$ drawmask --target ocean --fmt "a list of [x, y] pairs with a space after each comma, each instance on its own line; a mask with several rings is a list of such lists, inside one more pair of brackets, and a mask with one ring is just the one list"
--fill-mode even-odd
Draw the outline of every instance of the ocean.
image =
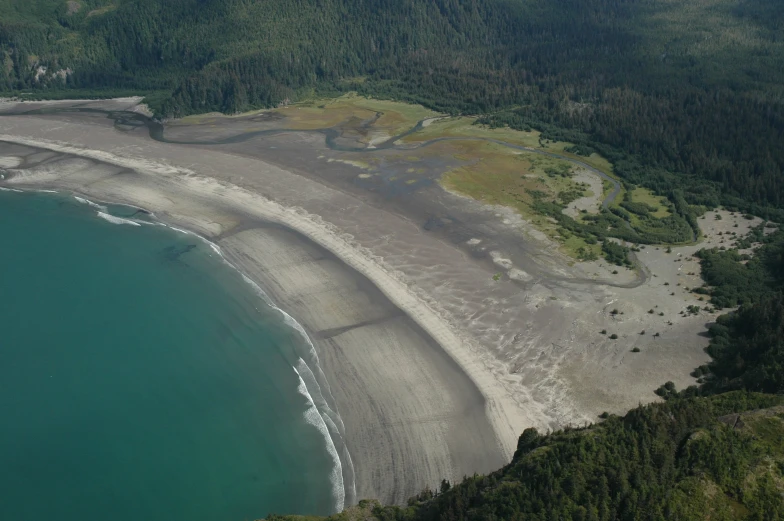
[[315, 407], [324, 401], [315, 395], [310, 344], [288, 317], [266, 301], [246, 279], [223, 260], [217, 249], [197, 237], [160, 225], [135, 209], [121, 206], [101, 207], [68, 195], [1, 191], [0, 196], [0, 502], [0, 519], [19, 521], [94, 521], [234, 521], [259, 519], [270, 513], [329, 514], [342, 506], [343, 496], [339, 459], [325, 430], [329, 420]]

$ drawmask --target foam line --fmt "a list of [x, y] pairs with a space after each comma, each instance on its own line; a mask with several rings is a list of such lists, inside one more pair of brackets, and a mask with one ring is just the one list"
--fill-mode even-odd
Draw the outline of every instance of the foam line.
[[80, 197], [78, 196], [74, 196], [75, 200], [83, 204], [86, 204], [95, 208], [103, 212], [108, 213], [108, 211], [107, 207], [96, 203], [85, 198]]
[[297, 367], [292, 368], [297, 374], [299, 379], [298, 392], [308, 400], [309, 407], [304, 416], [307, 422], [317, 428], [324, 438], [326, 443], [328, 452], [332, 458], [333, 462], [333, 468], [329, 478], [333, 488], [334, 506], [336, 512], [341, 512], [344, 507], [345, 492], [343, 483], [342, 464], [336, 448], [324, 419], [318, 409], [301, 375], [300, 370], [310, 372], [310, 370], [307, 366], [302, 358], [298, 358]]
[[125, 224], [135, 226], [141, 226], [140, 223], [136, 222], [132, 220], [122, 218], [111, 215], [102, 211], [98, 211], [97, 214], [99, 217], [111, 223], [120, 225]]
[[[299, 356], [296, 371], [309, 401], [313, 406], [313, 410], [308, 411], [308, 422], [317, 426], [325, 435], [327, 442], [327, 449], [336, 463], [331, 474], [336, 508], [336, 512], [341, 512], [345, 505], [346, 487], [349, 488], [351, 498], [355, 497], [355, 486], [353, 464], [348, 449], [343, 444], [342, 451], [345, 457], [345, 462], [341, 461], [330, 432], [341, 438], [345, 429], [343, 422], [338, 412], [331, 409], [323, 395], [322, 388], [315, 373], [303, 358]], [[298, 332], [308, 345], [308, 357], [314, 364], [326, 387], [326, 391], [331, 397], [331, 392], [321, 370], [315, 347], [301, 324], [289, 314], [277, 306], [261, 287], [233, 264], [227, 260], [220, 247], [197, 233], [163, 223], [157, 223], [180, 233], [194, 236], [205, 243], [230, 267], [237, 271], [243, 279], [268, 306], [282, 315], [285, 324]], [[344, 463], [351, 479], [349, 483], [344, 482], [343, 469]], [[320, 420], [316, 421], [312, 414], [317, 414]], [[317, 395], [315, 400], [309, 389]], [[302, 390], [298, 389], [302, 395]]]

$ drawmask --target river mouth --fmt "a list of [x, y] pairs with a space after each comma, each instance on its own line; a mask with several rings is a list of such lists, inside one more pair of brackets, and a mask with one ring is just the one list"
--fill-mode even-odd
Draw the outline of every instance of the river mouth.
[[[601, 206], [606, 209], [622, 193], [619, 181], [586, 162], [571, 156], [487, 137], [449, 136], [413, 141], [404, 139], [432, 127], [432, 117], [426, 117], [380, 142], [368, 143], [364, 138], [383, 114], [379, 111], [366, 118], [352, 117], [327, 128], [288, 128], [289, 120], [275, 111], [229, 117], [209, 117], [204, 121], [176, 120], [164, 123], [132, 110], [111, 110], [93, 102], [75, 102], [71, 105], [30, 108], [20, 105], [13, 110], [0, 112], [0, 117], [17, 115], [53, 117], [104, 118], [119, 132], [143, 135], [156, 142], [228, 151], [261, 158], [344, 190], [348, 190], [362, 197], [384, 198], [388, 207], [396, 212], [421, 221], [423, 227], [437, 236], [465, 247], [467, 240], [484, 236], [482, 248], [467, 248], [472, 256], [485, 259], [492, 266], [491, 252], [502, 244], [515, 265], [531, 275], [533, 280], [544, 278], [556, 283], [574, 283], [591, 286], [598, 285], [631, 288], [644, 284], [650, 277], [644, 267], [638, 267], [630, 280], [596, 279], [563, 274], [563, 270], [553, 270], [539, 260], [540, 254], [519, 241], [518, 233], [509, 234], [505, 227], [489, 221], [482, 211], [470, 210], [458, 200], [445, 201], [439, 181], [443, 174], [462, 163], [435, 150], [443, 144], [472, 142], [495, 145], [515, 151], [568, 162], [597, 176], [613, 186], [602, 199]], [[406, 160], [417, 151], [424, 154], [416, 174], [412, 175]], [[371, 175], [345, 168], [347, 164], [363, 168], [362, 163], [373, 163], [379, 175]], [[484, 231], [488, 225], [495, 228], [490, 236]], [[302, 136], [309, 136], [307, 144], [302, 145]], [[325, 156], [332, 165], [324, 165]], [[515, 284], [522, 281], [510, 276]]]
[[[471, 140], [494, 143], [512, 149], [529, 152], [568, 161], [589, 171], [612, 184], [613, 188], [602, 201], [602, 206], [606, 208], [617, 197], [621, 190], [620, 183], [600, 170], [584, 162], [565, 155], [524, 146], [496, 139], [473, 137], [440, 137], [422, 141], [415, 144], [402, 144], [401, 141], [426, 127], [434, 118], [427, 118], [417, 121], [411, 128], [377, 143], [370, 145], [344, 137], [345, 133], [349, 132], [364, 136], [382, 113], [376, 113], [375, 117], [367, 120], [351, 120], [329, 128], [305, 130], [301, 129], [275, 128], [241, 132], [223, 139], [204, 139], [194, 140], [172, 139], [165, 137], [165, 125], [145, 115], [130, 111], [115, 111], [92, 108], [66, 107], [34, 109], [17, 114], [38, 115], [69, 113], [102, 114], [114, 122], [115, 128], [124, 132], [146, 128], [150, 138], [163, 143], [190, 145], [224, 145], [241, 143], [258, 138], [288, 133], [298, 133], [309, 132], [324, 135], [325, 145], [332, 151], [374, 154], [386, 150], [408, 151], [420, 149], [442, 142]], [[285, 118], [261, 118], [265, 122], [278, 123]], [[259, 116], [250, 118], [253, 122], [260, 120]], [[340, 144], [340, 140], [352, 144]]]

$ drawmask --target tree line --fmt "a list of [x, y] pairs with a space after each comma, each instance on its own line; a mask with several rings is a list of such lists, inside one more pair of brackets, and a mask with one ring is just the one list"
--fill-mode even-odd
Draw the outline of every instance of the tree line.
[[[773, 0], [713, 0], [702, 14], [686, 3], [602, 0], [535, 2], [491, 0], [373, 0], [273, 0], [262, 2], [247, 0], [125, 0], [111, 4], [98, 0], [82, 1], [80, 10], [69, 14], [64, 2], [44, 0], [24, 6], [0, 5], [0, 91], [125, 89], [159, 93], [150, 100], [161, 117], [212, 111], [235, 112], [293, 101], [315, 94], [357, 90], [364, 94], [412, 101], [453, 114], [483, 114], [485, 124], [544, 129], [554, 138], [565, 139], [607, 155], [623, 179], [666, 195], [673, 187], [680, 187], [689, 205], [726, 204], [761, 213], [784, 209], [784, 86], [784, 22]], [[63, 77], [52, 74], [67, 67], [72, 71]], [[37, 65], [48, 67], [43, 76]]]

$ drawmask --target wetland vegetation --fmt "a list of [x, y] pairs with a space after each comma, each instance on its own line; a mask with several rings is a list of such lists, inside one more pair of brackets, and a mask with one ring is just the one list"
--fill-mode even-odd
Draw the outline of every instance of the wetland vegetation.
[[[600, 215], [564, 216], [561, 208], [579, 192], [571, 187], [556, 187], [547, 180], [512, 182], [501, 191], [500, 184], [514, 169], [506, 161], [533, 162], [484, 145], [485, 158], [446, 176], [446, 184], [473, 196], [508, 204], [525, 215], [546, 216], [536, 221], [574, 257], [600, 251], [591, 241], [612, 237], [635, 243], [684, 243], [697, 238], [696, 219], [705, 208], [722, 204], [773, 219], [784, 218], [784, 186], [777, 180], [784, 166], [781, 58], [783, 54], [781, 12], [768, 0], [711, 0], [698, 6], [679, 0], [660, 5], [641, 0], [622, 5], [604, 0], [550, 4], [500, 1], [415, 3], [313, 2], [214, 2], [141, 0], [64, 2], [47, 0], [24, 4], [7, 0], [0, 3], [0, 91], [27, 97], [103, 95], [140, 91], [158, 116], [178, 116], [215, 111], [233, 113], [354, 91], [369, 96], [415, 102], [442, 113], [479, 115], [435, 122], [407, 141], [479, 135], [527, 147], [540, 148], [581, 161], [621, 180], [630, 196], [600, 211]], [[380, 110], [383, 114], [375, 125], [391, 136], [433, 113], [417, 105], [382, 107], [383, 101], [364, 105], [354, 99], [351, 115], [361, 121]], [[316, 105], [287, 111], [295, 128], [324, 128], [346, 121], [343, 108]], [[483, 169], [492, 171], [485, 184], [477, 184], [477, 173]], [[644, 199], [664, 196], [665, 205]], [[474, 122], [490, 126], [477, 131]]]
[[[616, 239], [636, 244], [685, 243], [693, 241], [697, 234], [690, 224], [695, 209], [683, 202], [680, 213], [675, 203], [666, 197], [653, 195], [652, 190], [620, 182], [613, 174], [613, 164], [594, 152], [584, 156], [567, 151], [575, 147], [570, 143], [545, 140], [540, 132], [493, 128], [479, 124], [477, 118], [436, 113], [419, 105], [373, 99], [349, 93], [338, 98], [316, 99], [232, 117], [216, 115], [189, 116], [169, 124], [170, 129], [197, 124], [208, 125], [229, 119], [238, 137], [263, 132], [302, 130], [329, 132], [328, 141], [340, 149], [357, 152], [356, 158], [341, 161], [364, 169], [363, 178], [371, 178], [378, 165], [372, 153], [376, 150], [394, 148], [408, 151], [404, 159], [409, 183], [416, 183], [422, 165], [433, 159], [450, 158], [458, 165], [445, 171], [440, 180], [443, 187], [489, 204], [511, 207], [560, 244], [563, 252], [578, 260], [595, 260], [600, 254], [613, 264], [631, 267], [627, 246], [607, 242]], [[578, 211], [574, 201], [588, 199], [588, 208]], [[584, 179], [596, 179], [595, 194]], [[274, 127], [259, 127], [261, 121], [275, 121]], [[349, 138], [360, 146], [338, 144]], [[609, 188], [599, 193], [600, 182], [608, 182]]]

